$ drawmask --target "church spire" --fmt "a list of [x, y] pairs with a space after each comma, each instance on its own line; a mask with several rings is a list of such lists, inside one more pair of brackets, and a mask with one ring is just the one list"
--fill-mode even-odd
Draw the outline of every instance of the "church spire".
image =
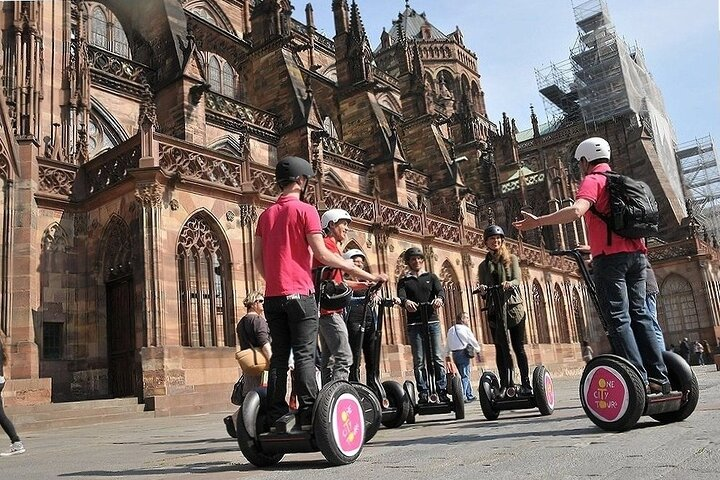
[[350, 14], [349, 27], [350, 32], [356, 41], [363, 42], [366, 38], [366, 34], [360, 13], [358, 6], [355, 0], [352, 1]]

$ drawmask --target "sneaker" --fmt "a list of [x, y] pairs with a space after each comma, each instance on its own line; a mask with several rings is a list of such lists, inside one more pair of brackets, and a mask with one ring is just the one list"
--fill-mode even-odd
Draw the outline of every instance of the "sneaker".
[[477, 399], [474, 396], [473, 397], [469, 397], [465, 399], [465, 403], [471, 403], [475, 401]]
[[418, 398], [418, 403], [420, 404], [424, 404], [428, 403], [428, 393], [426, 392], [420, 392]]
[[450, 403], [450, 400], [448, 396], [447, 391], [443, 390], [440, 390], [439, 393], [439, 401], [442, 403]]
[[12, 443], [8, 451], [0, 453], [0, 456], [6, 457], [9, 456], [25, 453], [26, 449], [21, 441], [16, 442]]

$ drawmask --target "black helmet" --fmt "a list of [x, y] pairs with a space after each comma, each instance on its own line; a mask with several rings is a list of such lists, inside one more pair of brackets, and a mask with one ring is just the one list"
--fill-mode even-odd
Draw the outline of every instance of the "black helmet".
[[277, 164], [275, 172], [275, 182], [282, 188], [293, 182], [297, 181], [300, 177], [305, 176], [309, 178], [313, 177], [315, 174], [309, 162], [303, 158], [292, 156], [282, 158]]
[[500, 226], [496, 225], [489, 225], [484, 231], [484, 239], [486, 239], [492, 236], [494, 236], [498, 235], [504, 238], [505, 236], [503, 229]]
[[410, 259], [413, 257], [419, 256], [424, 258], [424, 254], [422, 250], [418, 247], [410, 247], [405, 251], [403, 256], [405, 263], [409, 263]]
[[330, 279], [326, 281], [323, 281], [320, 287], [320, 307], [326, 310], [338, 310], [346, 308], [349, 304], [352, 296], [352, 290], [346, 283], [336, 283]]

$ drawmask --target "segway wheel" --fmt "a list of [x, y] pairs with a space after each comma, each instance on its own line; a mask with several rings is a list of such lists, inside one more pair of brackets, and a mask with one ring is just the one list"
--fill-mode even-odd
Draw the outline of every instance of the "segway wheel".
[[363, 408], [360, 398], [355, 388], [348, 382], [338, 381], [325, 386], [320, 392], [314, 408], [313, 425], [315, 441], [319, 449], [328, 462], [334, 466], [344, 465], [352, 463], [359, 457], [363, 447], [365, 431], [365, 422]]
[[410, 403], [406, 420], [406, 424], [415, 424], [416, 420], [416, 412], [417, 398], [416, 394], [415, 385], [410, 381], [408, 380], [403, 383], [403, 388], [407, 395], [409, 399]]
[[699, 399], [699, 388], [697, 379], [694, 372], [681, 356], [669, 351], [663, 351], [663, 358], [667, 367], [669, 377], [673, 391], [679, 391], [683, 393], [683, 401], [680, 408], [675, 411], [651, 415], [652, 418], [663, 423], [669, 423], [681, 421], [687, 418], [692, 414], [696, 407]]
[[252, 465], [262, 468], [268, 467], [278, 464], [285, 454], [281, 453], [268, 454], [263, 452], [256, 438], [260, 431], [259, 427], [264, 423], [264, 413], [262, 407], [263, 402], [260, 394], [256, 391], [251, 391], [245, 398], [238, 414], [235, 428], [239, 447], [243, 455]]
[[455, 420], [461, 420], [465, 418], [465, 407], [464, 396], [461, 379], [459, 375], [452, 375], [448, 382], [450, 386], [454, 409], [455, 415]]
[[624, 431], [632, 428], [637, 422], [645, 409], [645, 390], [643, 382], [636, 368], [625, 359], [614, 355], [602, 355], [591, 360], [586, 366], [581, 377], [580, 388], [580, 398], [583, 409], [592, 422], [602, 429], [608, 431]]
[[483, 414], [487, 420], [495, 420], [499, 417], [499, 412], [493, 408], [492, 401], [499, 390], [499, 383], [497, 378], [492, 372], [484, 372], [480, 378], [479, 387], [479, 400]]
[[400, 384], [394, 381], [389, 380], [382, 383], [391, 407], [396, 409], [396, 414], [391, 417], [381, 422], [387, 428], [398, 428], [406, 421], [411, 405], [410, 398], [404, 391]]
[[545, 367], [541, 365], [534, 369], [533, 376], [533, 389], [535, 402], [542, 416], [550, 415], [553, 413], [555, 404], [555, 395], [552, 377]]
[[373, 391], [367, 386], [361, 383], [351, 383], [357, 392], [360, 399], [363, 410], [365, 425], [365, 433], [364, 437], [365, 443], [369, 442], [376, 434], [381, 424], [382, 412], [382, 408], [379, 400]]

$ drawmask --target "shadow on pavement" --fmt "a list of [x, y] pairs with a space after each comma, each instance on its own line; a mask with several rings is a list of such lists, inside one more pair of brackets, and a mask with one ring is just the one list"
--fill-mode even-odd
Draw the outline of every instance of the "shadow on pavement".
[[519, 438], [563, 436], [562, 437], [597, 433], [597, 429], [592, 425], [587, 428], [566, 429], [551, 431], [518, 432], [516, 431], [494, 434], [480, 429], [476, 434], [454, 434], [432, 437], [421, 437], [410, 440], [407, 438], [397, 440], [377, 441], [372, 442], [367, 446], [406, 446], [410, 443], [417, 444], [453, 444], [463, 442], [484, 442], [507, 438]]
[[169, 475], [171, 479], [174, 475], [184, 474], [215, 473], [220, 472], [238, 471], [238, 468], [249, 467], [255, 468], [250, 465], [241, 465], [224, 462], [209, 462], [197, 464], [164, 468], [133, 469], [112, 471], [110, 470], [92, 470], [59, 474], [58, 477], [97, 477], [120, 478], [124, 476], [161, 475]]

